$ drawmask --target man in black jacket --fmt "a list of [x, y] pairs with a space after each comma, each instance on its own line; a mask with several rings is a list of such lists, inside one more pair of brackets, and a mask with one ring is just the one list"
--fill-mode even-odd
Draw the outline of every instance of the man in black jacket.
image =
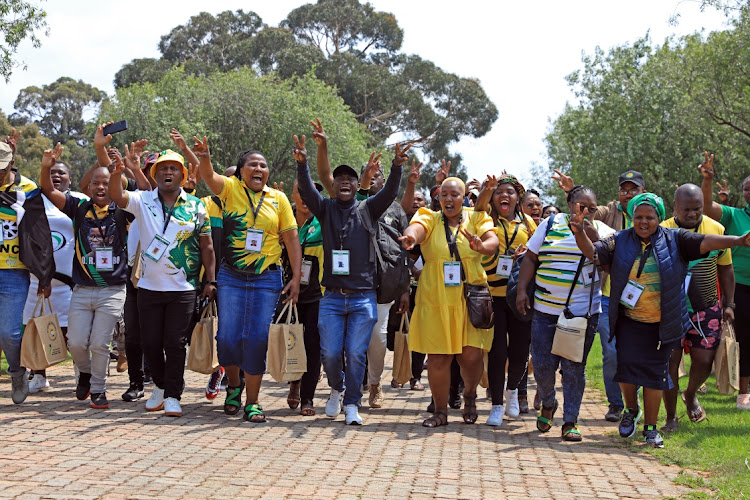
[[[320, 221], [324, 248], [324, 270], [322, 284], [326, 289], [319, 311], [319, 326], [323, 361], [332, 393], [326, 406], [326, 414], [333, 418], [341, 412], [342, 396], [346, 415], [346, 423], [360, 425], [362, 421], [358, 413], [359, 402], [362, 395], [360, 384], [364, 376], [366, 353], [377, 316], [376, 292], [377, 284], [377, 266], [369, 261], [370, 235], [363, 225], [357, 209], [356, 193], [359, 187], [359, 177], [354, 169], [346, 165], [340, 165], [333, 171], [335, 199], [324, 199], [314, 186], [308, 170], [304, 135], [301, 142], [295, 137], [294, 157], [297, 162], [297, 177], [300, 196], [311, 212]], [[402, 151], [398, 145], [387, 182], [379, 193], [364, 202], [372, 220], [378, 220], [395, 199], [398, 193], [403, 164], [408, 160], [407, 147]], [[346, 374], [342, 371], [344, 355], [346, 355]], [[367, 169], [376, 169], [378, 164], [371, 162]]]

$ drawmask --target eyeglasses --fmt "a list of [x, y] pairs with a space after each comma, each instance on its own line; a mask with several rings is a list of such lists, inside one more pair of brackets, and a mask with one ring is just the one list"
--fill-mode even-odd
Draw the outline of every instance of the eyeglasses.
[[624, 196], [629, 194], [633, 196], [639, 194], [641, 187], [636, 187], [638, 188], [633, 188], [629, 190], [621, 189], [619, 190], [619, 194]]

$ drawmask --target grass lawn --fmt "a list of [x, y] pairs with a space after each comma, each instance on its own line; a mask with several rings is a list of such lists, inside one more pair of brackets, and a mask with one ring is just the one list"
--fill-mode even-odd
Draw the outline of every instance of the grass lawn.
[[[750, 434], [750, 412], [735, 410], [736, 396], [722, 396], [717, 393], [713, 376], [707, 381], [708, 393], [697, 395], [707, 414], [707, 419], [697, 424], [690, 423], [684, 404], [678, 399], [677, 413], [680, 425], [678, 432], [665, 435], [665, 448], [655, 449], [640, 445], [642, 425], [640, 423], [638, 433], [630, 440], [633, 444], [628, 446], [634, 451], [650, 453], [666, 464], [672, 464], [703, 473], [699, 475], [686, 473], [679, 476], [676, 482], [696, 489], [689, 498], [750, 498]], [[605, 401], [601, 372], [601, 346], [597, 338], [588, 357], [587, 370], [587, 384], [600, 390]], [[665, 412], [662, 404], [658, 426], [665, 425]], [[680, 386], [683, 390], [687, 385], [687, 376], [680, 380]], [[689, 371], [690, 358], [686, 357], [686, 365]]]

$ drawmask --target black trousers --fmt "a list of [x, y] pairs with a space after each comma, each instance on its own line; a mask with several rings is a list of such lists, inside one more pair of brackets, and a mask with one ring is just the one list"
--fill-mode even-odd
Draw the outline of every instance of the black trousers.
[[195, 305], [196, 291], [158, 292], [139, 288], [137, 302], [140, 313], [140, 324], [142, 345], [155, 385], [165, 391], [165, 397], [180, 398], [184, 388], [184, 372], [186, 356], [186, 345]]
[[144, 384], [144, 358], [141, 340], [139, 312], [137, 303], [138, 289], [134, 287], [130, 279], [130, 274], [133, 268], [129, 268], [128, 279], [126, 283], [126, 298], [124, 306], [125, 336], [125, 342], [126, 356], [128, 360], [128, 369], [129, 381], [131, 385], [135, 385], [142, 388]]
[[531, 323], [517, 320], [508, 306], [505, 297], [493, 297], [493, 305], [495, 325], [493, 342], [488, 355], [488, 378], [491, 397], [493, 405], [503, 405], [503, 392], [505, 384], [505, 372], [506, 360], [508, 363], [508, 371], [507, 390], [513, 390], [518, 388], [527, 371], [531, 333]]
[[740, 377], [750, 377], [750, 286], [748, 286], [737, 283], [735, 286], [735, 302], [736, 304], [734, 325], [740, 353]]
[[299, 321], [303, 324], [304, 330], [304, 339], [306, 354], [307, 370], [301, 379], [300, 392], [300, 398], [302, 403], [312, 403], [314, 398], [319, 376], [321, 371], [321, 357], [320, 336], [318, 327], [319, 305], [319, 301], [303, 304], [297, 303], [297, 309], [299, 316]]

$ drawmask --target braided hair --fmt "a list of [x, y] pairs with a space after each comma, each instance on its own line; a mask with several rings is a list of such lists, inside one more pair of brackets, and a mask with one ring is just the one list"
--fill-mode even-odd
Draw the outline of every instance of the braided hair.
[[572, 203], [574, 199], [576, 199], [579, 195], [584, 194], [589, 194], [595, 197], [595, 192], [590, 187], [583, 185], [576, 185], [567, 193], [566, 200], [567, 203]]

